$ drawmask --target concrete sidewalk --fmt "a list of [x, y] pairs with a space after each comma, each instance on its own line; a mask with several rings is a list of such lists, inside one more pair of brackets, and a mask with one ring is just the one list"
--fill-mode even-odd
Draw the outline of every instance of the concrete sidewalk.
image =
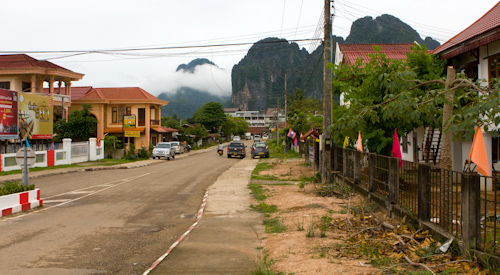
[[262, 223], [260, 214], [250, 209], [252, 197], [248, 188], [251, 174], [258, 162], [247, 157], [236, 164], [221, 175], [213, 185], [209, 188], [207, 202], [203, 216], [197, 225], [172, 251], [150, 274], [249, 274], [255, 266], [255, 261], [260, 252], [257, 248], [261, 245], [260, 240], [265, 228]]

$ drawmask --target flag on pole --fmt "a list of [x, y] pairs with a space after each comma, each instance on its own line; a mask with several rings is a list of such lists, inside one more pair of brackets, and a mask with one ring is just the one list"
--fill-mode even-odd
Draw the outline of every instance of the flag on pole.
[[100, 145], [100, 140], [98, 136], [97, 135], [96, 144], [99, 149]]
[[346, 136], [343, 144], [343, 148], [345, 148], [349, 145], [349, 141], [347, 136]]
[[360, 131], [359, 130], [357, 143], [356, 148], [356, 149], [362, 152], [363, 150], [361, 135]]
[[298, 147], [298, 141], [296, 137], [294, 139], [294, 146], [297, 147]]
[[480, 127], [477, 126], [476, 129], [469, 158], [469, 162], [472, 161], [477, 167], [477, 171], [481, 174], [485, 176], [491, 176], [489, 167], [489, 163], [485, 146], [483, 135]]
[[54, 142], [52, 142], [50, 150], [53, 151], [55, 149], [55, 145]]
[[26, 143], [26, 147], [29, 148], [30, 148], [30, 143], [29, 145], [28, 139], [25, 139]]
[[402, 163], [401, 158], [402, 160], [402, 157], [400, 145], [397, 133], [397, 127], [394, 131], [393, 145], [392, 148], [392, 157], [395, 157], [400, 159], [399, 163], [399, 167], [401, 167]]
[[290, 127], [289, 132], [287, 136], [291, 138], [291, 139], [295, 139], [296, 134]]

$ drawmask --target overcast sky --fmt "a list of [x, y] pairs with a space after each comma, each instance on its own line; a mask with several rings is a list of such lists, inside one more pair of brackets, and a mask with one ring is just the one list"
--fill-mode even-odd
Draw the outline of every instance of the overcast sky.
[[[267, 37], [278, 37], [290, 40], [305, 40], [319, 37], [316, 31], [322, 12], [324, 0], [254, 0], [250, 1], [230, 0], [141, 0], [0, 0], [0, 5], [3, 12], [0, 18], [1, 53], [22, 52], [38, 59], [45, 59], [73, 71], [86, 74], [81, 81], [75, 82], [72, 86], [117, 87], [140, 86], [155, 95], [174, 90], [180, 86], [203, 87], [216, 94], [231, 95], [231, 68], [241, 60], [252, 43]], [[382, 14], [390, 14], [397, 17], [417, 30], [423, 39], [429, 36], [443, 43], [477, 20], [496, 4], [498, 0], [411, 0], [335, 0], [336, 13], [332, 27], [334, 35], [346, 37], [354, 20], [366, 16], [376, 17]], [[206, 58], [217, 64], [221, 69], [205, 65], [195, 76], [174, 72], [179, 64], [187, 63], [196, 58]], [[313, 50], [317, 45], [310, 41], [296, 42], [308, 50]], [[164, 48], [171, 48], [140, 51], [110, 52], [119, 49]], [[82, 55], [70, 56], [77, 53], [68, 51], [96, 51]], [[240, 46], [219, 46], [226, 44], [235, 44], [248, 43]], [[60, 51], [53, 53], [33, 53], [37, 51]]]

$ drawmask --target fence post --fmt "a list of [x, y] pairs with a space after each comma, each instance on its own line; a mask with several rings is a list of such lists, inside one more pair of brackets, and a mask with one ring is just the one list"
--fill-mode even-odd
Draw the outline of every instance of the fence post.
[[331, 162], [333, 166], [333, 171], [338, 171], [338, 151], [336, 146], [333, 146], [332, 149], [333, 150], [331, 156], [332, 159]]
[[354, 153], [354, 161], [353, 165], [354, 179], [354, 184], [358, 184], [362, 181], [360, 179], [361, 169], [361, 165], [360, 161], [361, 157], [361, 152], [357, 150]]
[[388, 180], [388, 193], [389, 191], [388, 197], [389, 203], [398, 203], [399, 201], [399, 159], [395, 158], [389, 158], [388, 169], [389, 167]]
[[349, 152], [345, 149], [343, 149], [343, 169], [342, 173], [343, 177], [345, 177], [347, 173], [347, 166], [348, 160], [347, 162], [348, 156], [347, 152]]
[[369, 192], [374, 192], [376, 188], [376, 180], [375, 182], [376, 172], [377, 158], [377, 154], [373, 153], [369, 153], [368, 158], [368, 188]]
[[424, 221], [429, 221], [430, 217], [430, 198], [431, 192], [429, 183], [430, 181], [430, 166], [421, 164], [419, 164], [418, 167], [418, 219]]
[[480, 190], [480, 184], [479, 186], [480, 179], [479, 175], [473, 173], [465, 174], [462, 174], [462, 236], [464, 245], [462, 249], [464, 253], [469, 249], [475, 249], [479, 247], [481, 238], [480, 233], [480, 209], [481, 205]]
[[71, 154], [71, 147], [72, 139], [70, 138], [64, 138], [63, 141], [63, 149], [65, 152], [65, 164], [71, 164], [72, 157]]

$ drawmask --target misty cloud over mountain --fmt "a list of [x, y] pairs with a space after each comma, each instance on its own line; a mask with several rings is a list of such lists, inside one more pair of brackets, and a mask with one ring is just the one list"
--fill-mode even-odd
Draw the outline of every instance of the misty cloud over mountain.
[[151, 81], [151, 86], [147, 88], [153, 91], [160, 91], [169, 94], [175, 93], [183, 88], [188, 88], [200, 91], [205, 91], [210, 94], [222, 97], [230, 96], [232, 91], [231, 84], [231, 71], [220, 68], [213, 63], [206, 59], [196, 59], [187, 64], [183, 64], [179, 65], [176, 71], [167, 73], [159, 79]]

